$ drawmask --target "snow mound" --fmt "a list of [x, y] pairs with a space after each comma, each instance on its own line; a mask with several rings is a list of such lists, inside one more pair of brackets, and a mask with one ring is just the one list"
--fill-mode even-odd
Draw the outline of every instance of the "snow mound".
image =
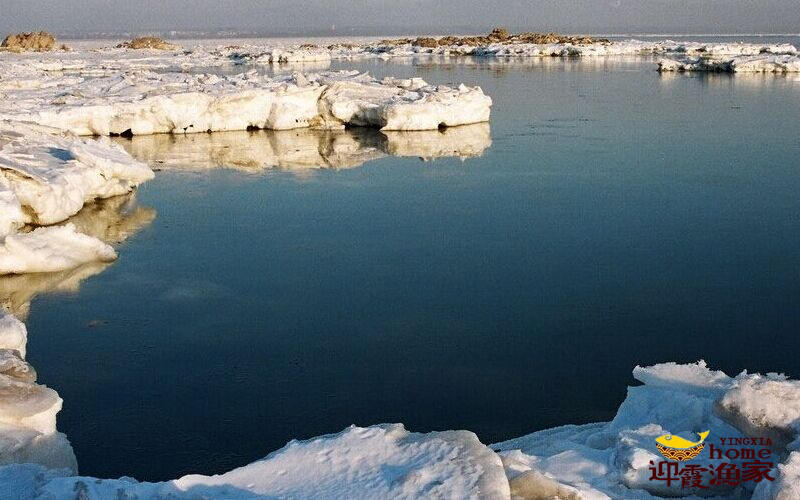
[[429, 85], [420, 79], [403, 80], [387, 79], [380, 81], [358, 72], [334, 72], [306, 75], [299, 73], [270, 78], [253, 71], [232, 76], [199, 75], [137, 71], [77, 81], [68, 76], [43, 88], [6, 89], [6, 93], [15, 102], [0, 106], [0, 116], [10, 119], [34, 122], [83, 135], [142, 135], [158, 133], [187, 133], [256, 129], [284, 130], [309, 127], [339, 129], [349, 125], [369, 126], [390, 130], [434, 130], [443, 126], [453, 126], [488, 121], [492, 102], [479, 87], [460, 86], [456, 88]]
[[713, 57], [705, 57], [675, 60], [671, 59], [662, 59], [658, 64], [659, 71], [664, 72], [715, 72], [738, 73], [789, 73], [800, 72], [800, 56], [794, 55], [779, 55], [761, 54], [763, 55], [742, 56], [729, 58]]
[[36, 466], [0, 468], [0, 483], [23, 485], [21, 498], [50, 498], [73, 497], [79, 491], [85, 499], [124, 498], [345, 498], [353, 499], [390, 498], [442, 498], [509, 499], [509, 486], [499, 457], [479, 442], [475, 434], [465, 431], [434, 432], [427, 434], [410, 433], [399, 424], [364, 428], [352, 427], [339, 433], [303, 441], [294, 441], [260, 461], [218, 476], [188, 476], [166, 483], [139, 483], [130, 479], [107, 480], [79, 477], [59, 477]]

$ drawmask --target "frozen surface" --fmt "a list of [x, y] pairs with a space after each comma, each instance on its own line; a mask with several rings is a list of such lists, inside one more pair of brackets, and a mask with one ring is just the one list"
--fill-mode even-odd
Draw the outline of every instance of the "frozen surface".
[[73, 223], [62, 226], [37, 228], [31, 232], [7, 235], [0, 249], [0, 275], [7, 274], [55, 272], [73, 268], [93, 261], [108, 262], [115, 260], [117, 256], [116, 252], [112, 247], [93, 237], [77, 232]]
[[761, 55], [749, 55], [733, 57], [706, 57], [679, 59], [662, 59], [659, 63], [659, 71], [696, 72], [758, 73], [789, 73], [800, 72], [800, 57], [792, 55], [759, 54]]
[[[0, 485], [22, 498], [58, 498], [80, 492], [80, 498], [105, 498], [122, 495], [139, 498], [195, 498], [199, 496], [234, 498], [539, 498], [585, 499], [682, 497], [693, 498], [693, 493], [720, 498], [797, 499], [800, 457], [796, 441], [800, 411], [800, 383], [776, 374], [760, 375], [745, 372], [734, 378], [710, 369], [702, 361], [694, 364], [667, 363], [634, 370], [634, 376], [645, 385], [629, 388], [628, 395], [611, 422], [553, 428], [487, 447], [468, 430], [412, 434], [399, 424], [349, 428], [339, 433], [291, 443], [261, 460], [218, 476], [191, 475], [163, 483], [141, 483], [132, 479], [104, 480], [72, 476], [67, 442], [57, 435], [34, 446], [29, 438], [27, 449], [37, 451], [35, 465], [0, 467]], [[689, 438], [699, 428], [711, 430], [711, 438], [780, 435], [791, 438], [772, 447], [776, 460], [784, 460], [771, 471], [774, 481], [763, 481], [748, 488], [716, 485], [701, 491], [649, 481], [649, 463], [659, 460], [653, 439], [668, 432]], [[13, 394], [15, 414], [2, 417], [16, 426], [12, 433], [0, 424], [0, 437], [17, 436], [24, 441], [24, 429], [39, 429], [40, 437], [54, 434], [54, 416], [62, 401], [50, 390], [34, 385], [30, 367], [15, 352], [0, 350], [0, 369], [7, 388], [3, 394]], [[43, 415], [20, 424], [21, 415]], [[727, 460], [741, 465], [742, 460]], [[27, 383], [28, 391], [19, 390]]]

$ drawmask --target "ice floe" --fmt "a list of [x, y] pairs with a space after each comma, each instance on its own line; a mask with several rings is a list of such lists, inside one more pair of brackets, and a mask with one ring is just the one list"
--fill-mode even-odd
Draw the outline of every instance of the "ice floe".
[[8, 234], [0, 247], [0, 275], [11, 274], [54, 272], [74, 268], [86, 263], [95, 261], [108, 262], [117, 259], [116, 251], [109, 245], [93, 237], [77, 232], [73, 223], [64, 226], [44, 227], [38, 228], [29, 233]]
[[13, 221], [17, 226], [25, 223], [44, 225], [60, 222], [77, 213], [86, 202], [128, 193], [141, 183], [153, 178], [154, 174], [147, 166], [131, 158], [123, 149], [107, 140], [99, 141], [80, 138], [51, 128], [20, 122], [0, 121], [0, 201], [12, 209], [14, 204], [22, 208], [23, 220]]
[[800, 56], [794, 55], [773, 55], [763, 54], [761, 55], [729, 57], [711, 57], [705, 56], [696, 58], [678, 59], [663, 59], [658, 63], [659, 71], [666, 72], [716, 72], [739, 73], [791, 73], [800, 72]]
[[269, 78], [252, 71], [231, 76], [135, 71], [77, 81], [69, 76], [44, 88], [24, 89], [0, 87], [14, 101], [0, 106], [0, 117], [21, 121], [29, 121], [82, 135], [141, 135], [159, 133], [183, 133], [259, 129], [283, 130], [308, 127], [338, 129], [350, 125], [375, 127], [387, 130], [434, 130], [441, 127], [489, 121], [491, 99], [478, 87], [452, 87], [430, 85], [418, 78], [377, 80], [366, 74], [343, 71], [304, 75], [300, 73]]
[[150, 168], [130, 157], [123, 149], [106, 139], [100, 141], [78, 138], [71, 134], [34, 124], [0, 120], [0, 238], [0, 275], [62, 271], [95, 261], [106, 262], [117, 258], [114, 249], [97, 238], [78, 232], [73, 224], [60, 227], [39, 227], [29, 232], [21, 232], [22, 227], [27, 224], [42, 226], [58, 223], [79, 212], [86, 203], [129, 193], [142, 182], [151, 179], [154, 175]]

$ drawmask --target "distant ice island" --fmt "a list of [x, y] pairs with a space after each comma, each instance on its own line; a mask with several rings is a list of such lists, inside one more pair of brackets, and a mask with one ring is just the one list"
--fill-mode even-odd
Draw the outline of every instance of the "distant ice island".
[[[64, 222], [92, 201], [124, 195], [155, 176], [153, 170], [110, 139], [80, 136], [138, 136], [263, 129], [340, 130], [351, 126], [374, 127], [385, 133], [378, 148], [352, 148], [342, 164], [358, 164], [361, 155], [408, 148], [409, 134], [424, 131], [417, 146], [433, 157], [463, 147], [465, 156], [487, 148], [491, 100], [479, 87], [434, 85], [419, 78], [374, 78], [364, 73], [323, 71], [332, 59], [442, 57], [457, 62], [466, 56], [501, 58], [539, 57], [670, 56], [657, 64], [660, 71], [703, 71], [780, 73], [800, 71], [797, 49], [790, 45], [680, 43], [669, 41], [622, 41], [532, 33], [513, 35], [499, 28], [486, 36], [401, 39], [362, 43], [254, 45], [244, 41], [183, 48], [156, 38], [140, 39], [113, 46], [69, 48], [45, 33], [18, 34], [4, 40], [0, 61], [0, 274], [61, 272], [118, 257], [111, 243]], [[572, 499], [686, 497], [800, 499], [800, 383], [778, 374], [728, 376], [705, 365], [666, 363], [632, 370], [640, 385], [631, 388], [612, 422], [553, 428], [487, 447], [469, 430], [415, 433], [398, 424], [348, 428], [339, 433], [290, 443], [261, 460], [218, 476], [192, 475], [161, 483], [139, 482], [131, 478], [101, 479], [78, 476], [78, 464], [66, 435], [57, 431], [56, 418], [63, 402], [55, 391], [37, 383], [35, 369], [26, 361], [27, 327], [9, 312], [0, 312], [0, 489], [5, 497], [18, 499], [99, 498], [550, 498]], [[666, 434], [691, 439], [698, 430], [711, 431], [707, 442], [717, 445], [720, 438], [764, 438], [771, 458], [767, 479], [699, 485], [676, 478], [664, 480], [655, 439]], [[219, 76], [202, 69], [244, 65], [297, 65], [297, 73], [268, 78], [249, 68], [233, 76]], [[753, 460], [742, 454], [725, 462], [745, 470]]]

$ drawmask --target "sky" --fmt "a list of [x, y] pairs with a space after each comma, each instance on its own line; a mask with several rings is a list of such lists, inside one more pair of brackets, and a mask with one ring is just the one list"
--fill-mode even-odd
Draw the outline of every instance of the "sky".
[[0, 33], [43, 29], [57, 33], [136, 33], [178, 31], [212, 31], [227, 30], [271, 34], [372, 34], [478, 32], [494, 26], [504, 26], [514, 30], [537, 31], [566, 31], [587, 33], [668, 32], [701, 33], [800, 33], [800, 0], [422, 0], [0, 0]]

